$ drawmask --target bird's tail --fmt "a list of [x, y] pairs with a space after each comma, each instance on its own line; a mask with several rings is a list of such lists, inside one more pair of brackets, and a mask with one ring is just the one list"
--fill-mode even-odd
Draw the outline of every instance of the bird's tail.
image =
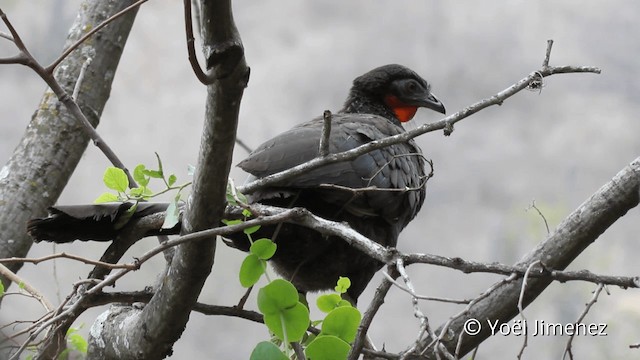
[[[135, 203], [128, 202], [126, 203], [112, 203], [88, 205], [75, 205], [50, 207], [48, 216], [44, 218], [38, 218], [30, 220], [27, 225], [27, 232], [36, 242], [47, 241], [58, 243], [64, 243], [76, 240], [86, 241], [90, 240], [99, 241], [109, 241], [114, 239], [122, 229], [126, 225], [131, 221], [152, 214], [166, 211], [169, 203], [139, 203], [133, 212], [129, 211]], [[172, 234], [180, 233], [180, 222], [173, 229], [159, 229], [152, 231], [147, 235]]]

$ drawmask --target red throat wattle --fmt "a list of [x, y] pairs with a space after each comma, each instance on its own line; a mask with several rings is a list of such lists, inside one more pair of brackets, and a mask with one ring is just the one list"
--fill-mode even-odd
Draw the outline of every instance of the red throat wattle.
[[386, 95], [384, 99], [385, 104], [390, 107], [395, 114], [398, 119], [402, 122], [406, 122], [412, 119], [417, 111], [418, 107], [413, 105], [409, 105], [403, 102], [394, 95]]

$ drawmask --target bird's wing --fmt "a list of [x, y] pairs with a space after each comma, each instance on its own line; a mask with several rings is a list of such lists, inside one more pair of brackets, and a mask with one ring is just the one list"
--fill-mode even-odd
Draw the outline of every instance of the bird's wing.
[[[284, 181], [277, 185], [287, 188], [316, 188], [328, 184], [355, 189], [374, 186], [381, 189], [395, 189], [418, 188], [424, 176], [423, 160], [419, 150], [412, 141], [372, 151], [349, 161], [329, 164]], [[260, 146], [246, 159], [237, 166], [259, 178], [285, 170], [310, 160], [318, 156], [323, 123], [322, 119], [314, 119], [277, 136]], [[379, 116], [359, 114], [334, 114], [332, 120], [332, 126], [329, 144], [329, 153], [337, 153], [353, 149], [369, 142], [405, 132], [402, 128]], [[382, 215], [391, 221], [395, 214], [402, 213], [401, 209], [387, 209], [392, 197], [398, 196], [397, 192], [388, 191], [369, 192], [348, 204], [348, 211], [365, 215]], [[327, 189], [324, 200], [335, 203], [346, 203], [345, 192]], [[423, 191], [417, 191], [423, 194], [407, 195], [409, 203], [403, 205], [413, 209], [422, 202], [424, 195]]]

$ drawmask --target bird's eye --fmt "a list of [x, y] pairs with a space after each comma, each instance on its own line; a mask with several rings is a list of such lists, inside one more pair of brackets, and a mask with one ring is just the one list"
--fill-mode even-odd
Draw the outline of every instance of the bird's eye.
[[409, 81], [406, 86], [406, 89], [412, 92], [414, 92], [418, 90], [418, 86], [416, 82], [414, 81]]

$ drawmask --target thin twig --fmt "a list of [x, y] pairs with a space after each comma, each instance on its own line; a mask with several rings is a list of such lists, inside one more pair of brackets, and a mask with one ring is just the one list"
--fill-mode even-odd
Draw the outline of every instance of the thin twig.
[[319, 157], [323, 157], [329, 154], [330, 137], [331, 133], [332, 121], [332, 114], [330, 110], [325, 110], [323, 114], [323, 126], [319, 146]]
[[547, 40], [547, 45], [545, 57], [542, 64], [542, 67], [545, 68], [549, 67], [550, 57], [553, 44], [554, 41], [552, 39], [548, 39], [550, 40]]
[[388, 273], [384, 272], [381, 274], [386, 277], [390, 281], [392, 282], [394, 286], [403, 291], [420, 300], [424, 300], [431, 301], [448, 303], [459, 304], [467, 304], [472, 300], [461, 300], [448, 298], [436, 297], [421, 295], [417, 294], [413, 292], [409, 289], [390, 277]]
[[75, 85], [73, 92], [72, 97], [74, 101], [77, 101], [83, 80], [84, 80], [85, 73], [88, 67], [91, 63], [92, 61], [92, 57], [88, 57], [85, 61], [82, 66]]
[[[391, 281], [385, 277], [377, 288], [372, 300], [364, 314], [356, 335], [356, 337], [347, 357], [348, 360], [357, 360], [361, 353], [366, 342], [367, 332], [376, 314], [383, 303], [388, 292], [392, 285]], [[391, 279], [395, 279], [400, 275], [395, 266], [388, 266], [387, 269], [388, 274]]]
[[[596, 288], [590, 301], [586, 304], [585, 308], [578, 318], [574, 324], [580, 324], [584, 319], [591, 308], [597, 301], [601, 291], [605, 288], [605, 284], [598, 284], [597, 288]], [[573, 331], [570, 335], [567, 341], [563, 355], [563, 360], [568, 355], [570, 359], [573, 359], [573, 355], [571, 350], [572, 348], [572, 343], [577, 331]]]
[[12, 36], [4, 32], [0, 31], [0, 38], [3, 38], [8, 40], [12, 42], [14, 42], [14, 40]]
[[530, 204], [530, 208], [532, 208], [537, 211], [537, 212], [544, 222], [547, 234], [548, 236], [550, 233], [550, 228], [546, 218], [539, 208], [536, 206], [535, 201], [536, 200], [533, 200], [531, 206]]
[[66, 49], [63, 52], [60, 56], [49, 65], [45, 69], [46, 72], [52, 74], [54, 70], [65, 58], [85, 41], [94, 34], [123, 15], [145, 3], [145, 2], [149, 0], [140, 0], [135, 3], [129, 6], [117, 13], [113, 15], [92, 29], [84, 35], [74, 43]]
[[415, 289], [406, 271], [402, 258], [397, 258], [395, 265], [410, 293], [413, 307], [414, 316], [420, 320], [420, 328], [414, 344], [405, 351], [400, 354], [400, 359], [403, 360], [409, 355], [414, 353], [418, 348], [420, 343], [423, 338], [425, 332], [428, 334], [430, 339], [435, 339], [436, 337], [431, 330], [427, 316], [420, 310], [418, 299], [415, 295]]
[[252, 149], [243, 141], [239, 138], [236, 138], [235, 141], [237, 145], [244, 149], [247, 153], [251, 153], [252, 151]]
[[[531, 263], [527, 268], [523, 277], [520, 293], [518, 301], [518, 307], [519, 313], [522, 321], [523, 327], [524, 325], [526, 328], [527, 320], [524, 314], [524, 308], [523, 304], [525, 291], [527, 284], [527, 280], [534, 266], [540, 264], [540, 260]], [[521, 359], [525, 349], [528, 345], [528, 331], [524, 331], [523, 343], [518, 354], [517, 355], [517, 359]]]
[[30, 294], [42, 304], [46, 311], [50, 311], [55, 308], [44, 295], [12, 271], [0, 263], [0, 275], [13, 282], [26, 291]]
[[184, 9], [186, 41], [187, 45], [189, 63], [190, 63], [195, 75], [202, 84], [207, 85], [212, 84], [215, 79], [213, 72], [210, 74], [206, 74], [202, 69], [198, 61], [195, 49], [195, 40], [193, 32], [193, 26], [191, 4], [191, 0], [183, 0]]
[[126, 269], [135, 270], [135, 266], [131, 264], [113, 264], [86, 258], [77, 255], [69, 254], [62, 252], [56, 254], [52, 254], [36, 258], [20, 258], [16, 257], [8, 258], [0, 258], [0, 264], [23, 263], [28, 263], [37, 264], [46, 261], [59, 258], [64, 258], [78, 261], [87, 264], [91, 265], [98, 266], [110, 269]]

